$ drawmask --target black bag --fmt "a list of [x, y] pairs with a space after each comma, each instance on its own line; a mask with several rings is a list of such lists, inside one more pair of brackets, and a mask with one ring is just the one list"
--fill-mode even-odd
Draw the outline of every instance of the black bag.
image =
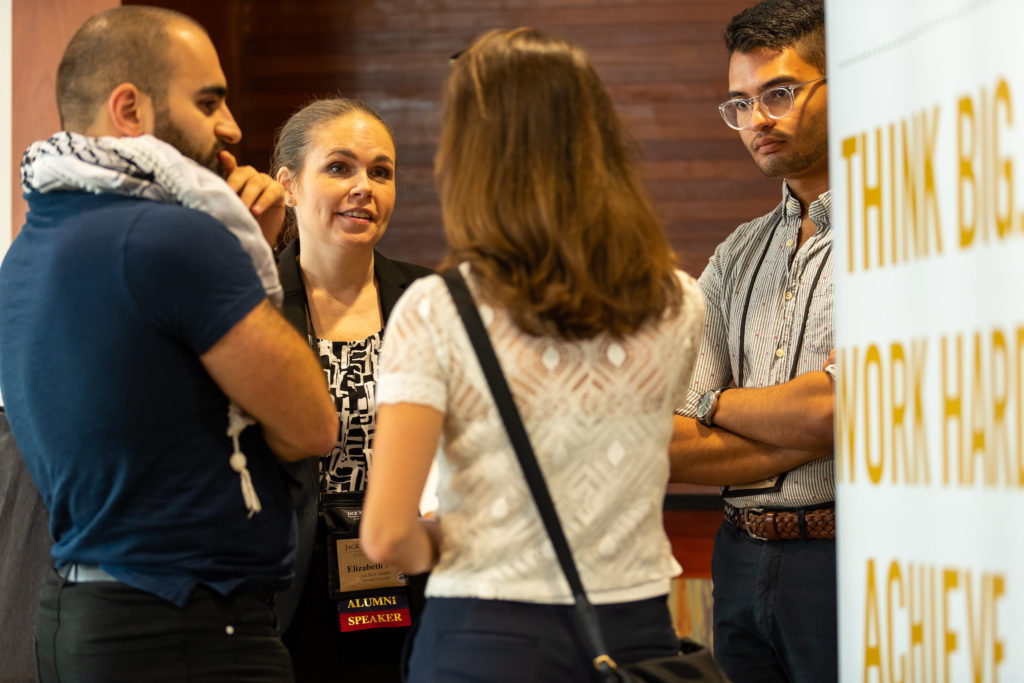
[[577, 620], [590, 647], [597, 679], [604, 683], [680, 683], [698, 681], [708, 683], [731, 683], [715, 662], [707, 648], [689, 639], [681, 639], [679, 653], [674, 656], [650, 659], [618, 666], [607, 653], [594, 608], [587, 597], [543, 476], [501, 368], [466, 283], [458, 269], [454, 268], [441, 274], [456, 305], [491, 391], [560, 564], [574, 595]]
[[710, 652], [705, 646], [689, 638], [681, 638], [680, 643], [680, 652], [675, 656], [650, 659], [622, 665], [608, 672], [601, 673], [603, 683], [670, 683], [684, 681], [693, 681], [707, 683], [731, 683], [714, 661]]

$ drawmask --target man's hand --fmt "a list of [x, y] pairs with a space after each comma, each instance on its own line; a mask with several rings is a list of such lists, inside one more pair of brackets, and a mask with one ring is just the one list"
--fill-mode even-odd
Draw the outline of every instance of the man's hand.
[[825, 361], [822, 366], [822, 371], [829, 372], [829, 366], [835, 366], [836, 362], [836, 349], [832, 349], [829, 355]]
[[260, 225], [265, 238], [272, 247], [275, 243], [282, 227], [285, 213], [285, 196], [283, 187], [269, 175], [259, 172], [251, 166], [239, 166], [234, 156], [229, 151], [221, 151], [219, 155], [226, 181], [231, 188], [241, 199]]

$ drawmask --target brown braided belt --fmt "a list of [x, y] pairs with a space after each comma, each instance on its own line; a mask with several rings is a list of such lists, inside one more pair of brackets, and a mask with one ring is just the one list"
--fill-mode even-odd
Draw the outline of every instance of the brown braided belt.
[[752, 538], [760, 540], [821, 539], [835, 539], [835, 511], [833, 507], [816, 509], [778, 510], [759, 508], [738, 508], [726, 502], [724, 507], [725, 519], [746, 533]]

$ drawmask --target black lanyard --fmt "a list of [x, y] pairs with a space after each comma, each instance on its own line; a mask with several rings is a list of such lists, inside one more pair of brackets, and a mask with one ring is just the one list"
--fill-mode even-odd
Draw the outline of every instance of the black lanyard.
[[[306, 319], [307, 329], [307, 339], [313, 351], [317, 353], [317, 336], [311, 320], [311, 316], [307, 291], [305, 285], [302, 270], [298, 263], [298, 258], [296, 258], [296, 264], [299, 281], [302, 287], [303, 299], [303, 305]], [[323, 365], [322, 358], [320, 363]]]
[[[744, 388], [745, 333], [750, 302], [755, 284], [766, 257], [767, 253], [773, 242], [779, 227], [784, 221], [785, 211], [783, 210], [773, 227], [759, 259], [753, 275], [750, 281], [744, 304], [740, 328], [738, 378], [737, 387]], [[807, 325], [807, 318], [812, 300], [827, 259], [823, 257], [810, 286], [805, 307], [801, 330], [798, 339], [790, 373], [789, 380], [795, 379], [802, 350], [802, 345]]]

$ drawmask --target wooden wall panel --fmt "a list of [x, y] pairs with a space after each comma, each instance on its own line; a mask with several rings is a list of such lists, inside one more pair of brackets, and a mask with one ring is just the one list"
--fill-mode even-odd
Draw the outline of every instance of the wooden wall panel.
[[431, 166], [439, 133], [441, 89], [448, 70], [448, 56], [466, 47], [477, 34], [490, 28], [530, 25], [571, 38], [588, 51], [645, 160], [644, 171], [650, 192], [687, 270], [698, 275], [714, 248], [738, 223], [768, 211], [780, 197], [779, 181], [762, 178], [735, 134], [722, 123], [716, 109], [726, 90], [727, 57], [720, 36], [728, 19], [752, 0], [306, 0], [300, 3], [277, 0], [227, 0], [215, 3], [192, 0], [141, 0], [141, 4], [174, 7], [194, 16], [208, 27], [220, 51], [231, 90], [229, 102], [245, 133], [239, 152], [245, 161], [262, 168], [268, 165], [274, 132], [293, 110], [311, 98], [339, 94], [363, 98], [378, 108], [397, 133], [399, 200], [382, 249], [393, 256], [433, 266], [445, 252], [438, 202], [433, 188]]
[[60, 129], [55, 97], [56, 71], [66, 45], [74, 33], [87, 18], [100, 11], [121, 4], [116, 0], [12, 0], [12, 163], [11, 168], [12, 202], [11, 211], [12, 239], [24, 223], [27, 205], [22, 198], [19, 169], [22, 153], [34, 141], [45, 138]]

